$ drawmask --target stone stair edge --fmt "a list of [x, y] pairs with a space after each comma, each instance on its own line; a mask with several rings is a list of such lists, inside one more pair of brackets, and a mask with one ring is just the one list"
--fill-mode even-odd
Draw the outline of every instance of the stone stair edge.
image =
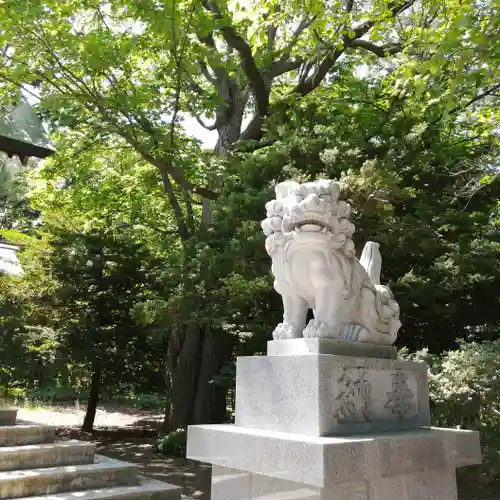
[[95, 455], [95, 462], [89, 464], [73, 465], [60, 466], [7, 471], [0, 471], [0, 486], [3, 481], [10, 481], [16, 478], [16, 474], [21, 479], [24, 477], [47, 476], [57, 476], [61, 473], [76, 473], [95, 472], [99, 470], [105, 471], [107, 470], [124, 469], [137, 470], [137, 465], [129, 463], [99, 455]]
[[0, 426], [1, 427], [24, 427], [43, 428], [47, 428], [56, 429], [59, 427], [58, 426], [50, 424], [44, 424], [31, 421], [23, 419], [21, 421], [19, 418], [14, 426]]
[[27, 453], [41, 450], [43, 451], [48, 450], [69, 448], [80, 449], [96, 449], [96, 443], [78, 440], [61, 440], [61, 441], [25, 444], [19, 445], [0, 446], [0, 459], [2, 454], [13, 453], [18, 452], [22, 453], [26, 452]]
[[37, 429], [41, 428], [46, 429], [52, 429], [56, 430], [58, 426], [46, 424], [41, 424], [34, 422], [26, 421], [22, 420], [24, 421], [17, 421], [15, 425], [0, 425], [0, 430], [5, 429], [15, 429], [22, 428]]
[[87, 500], [110, 500], [123, 498], [140, 499], [157, 498], [149, 495], [159, 494], [163, 495], [157, 499], [161, 500], [186, 500], [195, 500], [190, 497], [180, 496], [181, 487], [177, 486], [150, 478], [138, 475], [139, 484], [135, 486], [122, 486], [108, 487], [84, 490], [78, 490], [38, 496], [22, 497], [26, 500], [68, 500], [73, 497], [76, 499], [81, 498]]
[[43, 426], [23, 423], [18, 425], [8, 426], [0, 426], [0, 448], [6, 446], [21, 446], [31, 444], [37, 444], [55, 442], [56, 440], [56, 428], [52, 426]]
[[[137, 485], [118, 482], [109, 486], [92, 487], [82, 490], [75, 490], [41, 494], [34, 496], [35, 491], [31, 491], [29, 496], [15, 497], [27, 500], [67, 500], [71, 498], [84, 498], [88, 500], [111, 500], [120, 498], [134, 500], [195, 500], [190, 497], [181, 494], [181, 487], [151, 478], [139, 475], [137, 465], [101, 455], [95, 454], [96, 443], [72, 439], [56, 440], [57, 425], [41, 424], [24, 420], [16, 420], [17, 408], [0, 408], [0, 434], [5, 444], [0, 444], [0, 459], [9, 457], [10, 454], [20, 456], [59, 450], [91, 451], [94, 455], [94, 462], [86, 464], [69, 465], [55, 465], [47, 467], [34, 467], [26, 469], [0, 471], [0, 489], [13, 481], [39, 477], [52, 478], [56, 481], [59, 476], [71, 475], [104, 473], [119, 470], [123, 471], [130, 470], [139, 481]], [[2, 415], [8, 418], [2, 419]], [[30, 435], [34, 440], [30, 440]]]

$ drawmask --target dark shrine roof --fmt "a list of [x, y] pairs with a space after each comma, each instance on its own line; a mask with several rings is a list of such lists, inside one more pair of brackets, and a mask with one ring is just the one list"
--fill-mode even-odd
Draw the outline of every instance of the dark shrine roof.
[[14, 154], [20, 157], [33, 157], [44, 158], [56, 152], [55, 148], [48, 139], [42, 124], [32, 107], [26, 102], [22, 102], [18, 105], [13, 107], [4, 114], [0, 116], [0, 151], [4, 151], [10, 155]]

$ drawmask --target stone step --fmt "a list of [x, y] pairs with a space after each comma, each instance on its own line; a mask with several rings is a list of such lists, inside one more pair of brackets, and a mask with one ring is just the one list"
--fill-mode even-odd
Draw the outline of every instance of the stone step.
[[2, 426], [6, 426], [15, 425], [17, 416], [17, 409], [13, 408], [0, 408], [0, 425]]
[[21, 446], [0, 447], [0, 471], [7, 471], [20, 470], [34, 468], [41, 468], [54, 467], [68, 465], [89, 464], [93, 463], [96, 445], [92, 443], [71, 440], [69, 441], [62, 441], [54, 443], [36, 444]]
[[32, 469], [0, 472], [0, 498], [17, 498], [46, 495], [58, 493], [122, 486], [136, 485], [138, 481], [135, 465], [96, 455], [96, 462], [91, 464]]
[[[181, 500], [181, 488], [170, 484], [139, 476], [139, 484], [135, 486], [123, 486], [86, 490], [80, 490], [67, 493], [68, 492], [31, 497], [25, 497], [24, 500], [112, 500], [116, 499], [123, 500]], [[191, 500], [186, 497], [182, 497], [182, 500]]]
[[46, 443], [55, 441], [56, 428], [53, 426], [42, 425], [20, 422], [12, 426], [0, 426], [0, 446], [17, 446], [22, 445]]

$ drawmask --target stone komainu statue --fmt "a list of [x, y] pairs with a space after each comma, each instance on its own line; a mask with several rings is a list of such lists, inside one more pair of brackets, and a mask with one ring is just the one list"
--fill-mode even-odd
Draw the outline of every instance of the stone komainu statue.
[[[380, 284], [381, 258], [378, 243], [366, 242], [360, 261], [356, 258], [352, 236], [355, 229], [349, 218], [351, 210], [350, 205], [339, 199], [341, 189], [339, 183], [327, 179], [301, 184], [289, 181], [276, 185], [276, 199], [266, 203], [267, 217], [261, 224], [266, 238], [266, 249], [272, 260], [272, 271], [275, 277], [274, 288], [282, 296], [284, 311], [283, 322], [276, 327], [273, 333], [274, 340], [304, 337], [310, 338], [317, 337], [341, 339], [348, 341], [390, 345], [394, 343], [401, 324], [399, 318], [399, 307], [390, 289]], [[307, 309], [313, 309], [314, 318], [306, 325]]]

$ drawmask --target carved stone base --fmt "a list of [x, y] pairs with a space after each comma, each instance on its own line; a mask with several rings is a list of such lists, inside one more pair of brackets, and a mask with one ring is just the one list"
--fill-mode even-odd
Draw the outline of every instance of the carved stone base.
[[242, 427], [320, 436], [344, 435], [413, 429], [417, 427], [430, 425], [430, 417], [426, 366], [422, 363], [399, 360], [316, 354], [312, 355], [290, 355], [251, 357], [240, 357], [237, 362], [236, 393], [236, 424]]
[[188, 431], [187, 457], [193, 459], [213, 464], [212, 500], [453, 500], [457, 499], [455, 473], [457, 467], [479, 463], [481, 459], [478, 432], [431, 428], [407, 432], [391, 433], [369, 436], [326, 438], [248, 429], [230, 425], [191, 426]]

